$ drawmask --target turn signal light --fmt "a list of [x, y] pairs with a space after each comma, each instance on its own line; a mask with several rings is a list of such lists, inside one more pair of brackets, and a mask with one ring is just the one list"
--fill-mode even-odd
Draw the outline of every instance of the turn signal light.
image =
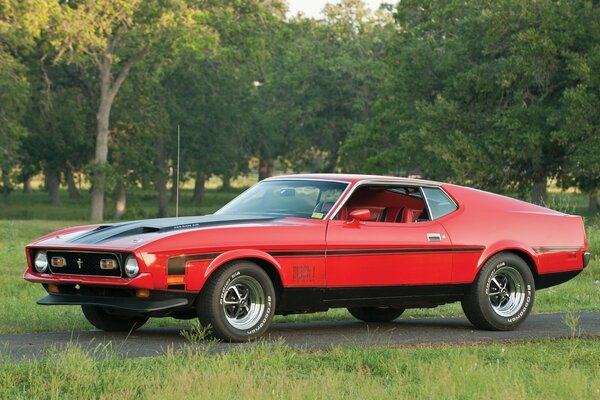
[[66, 266], [66, 262], [65, 258], [61, 257], [52, 257], [51, 259], [51, 263], [52, 267], [64, 267]]
[[147, 289], [137, 289], [135, 293], [136, 297], [141, 298], [148, 298], [150, 295], [150, 291]]
[[185, 282], [185, 277], [183, 276], [173, 276], [171, 277], [167, 277], [167, 284], [184, 284]]
[[102, 259], [100, 262], [100, 268], [104, 270], [110, 270], [115, 269], [117, 268], [117, 264], [115, 260], [111, 259]]
[[49, 284], [47, 287], [48, 292], [51, 293], [55, 294], [59, 293], [59, 289], [57, 285]]

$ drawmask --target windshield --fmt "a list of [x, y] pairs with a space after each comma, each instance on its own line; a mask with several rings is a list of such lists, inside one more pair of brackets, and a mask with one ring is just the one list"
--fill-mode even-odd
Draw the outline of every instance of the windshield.
[[233, 215], [246, 214], [265, 214], [297, 217], [301, 218], [324, 219], [348, 185], [347, 183], [328, 181], [298, 180], [271, 180], [258, 183], [243, 193], [219, 210], [215, 214]]

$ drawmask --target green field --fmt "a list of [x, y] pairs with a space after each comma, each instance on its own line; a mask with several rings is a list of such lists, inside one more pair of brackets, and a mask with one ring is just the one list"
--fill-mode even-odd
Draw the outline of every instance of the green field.
[[[382, 399], [391, 397], [411, 399], [431, 398], [546, 399], [551, 398], [600, 399], [600, 340], [578, 338], [575, 333], [572, 338], [561, 340], [540, 340], [508, 344], [464, 346], [441, 346], [392, 349], [355, 347], [313, 352], [290, 349], [280, 343], [258, 343], [242, 346], [224, 354], [211, 354], [197, 350], [196, 342], [177, 354], [145, 359], [123, 359], [109, 349], [103, 348], [91, 355], [75, 345], [48, 355], [42, 360], [13, 362], [0, 347], [0, 399], [163, 398], [184, 399], [194, 397], [224, 399], [250, 398], [303, 399], [371, 398]], [[77, 307], [41, 307], [34, 302], [45, 294], [41, 286], [26, 282], [21, 278], [25, 267], [24, 245], [38, 236], [63, 227], [84, 223], [87, 202], [80, 200], [55, 208], [43, 204], [45, 198], [38, 192], [32, 198], [22, 195], [0, 199], [0, 256], [0, 333], [14, 333], [92, 329]], [[587, 269], [576, 278], [562, 285], [539, 292], [533, 312], [575, 311], [600, 311], [600, 259], [596, 255]], [[209, 190], [204, 207], [184, 206], [183, 214], [211, 212], [236, 192], [225, 193]], [[456, 303], [431, 309], [406, 311], [406, 316], [445, 316], [462, 315], [460, 305]], [[275, 318], [279, 322], [322, 319], [350, 319], [350, 315], [343, 309], [323, 313]], [[600, 253], [600, 231], [598, 218], [588, 217], [586, 221], [591, 249], [594, 255]], [[138, 213], [151, 217], [153, 206], [152, 196], [132, 199]], [[189, 325], [189, 321], [178, 321], [167, 318], [150, 321], [149, 326]]]
[[242, 346], [223, 354], [209, 354], [195, 351], [193, 347], [166, 356], [142, 359], [121, 359], [106, 350], [99, 350], [95, 359], [76, 346], [50, 355], [45, 360], [14, 363], [5, 358], [0, 360], [0, 399], [80, 399], [87, 398], [110, 399], [188, 399], [192, 398], [215, 399], [446, 399], [598, 399], [600, 395], [600, 347], [598, 341], [574, 338], [556, 341], [545, 340], [507, 344], [457, 347], [445, 346], [399, 349], [353, 347], [314, 352], [293, 350], [279, 343], [271, 344], [260, 343]]

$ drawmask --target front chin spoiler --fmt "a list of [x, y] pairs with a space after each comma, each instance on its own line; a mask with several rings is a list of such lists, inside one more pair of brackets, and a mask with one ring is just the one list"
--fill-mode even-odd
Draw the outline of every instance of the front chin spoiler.
[[184, 307], [191, 305], [193, 300], [186, 298], [175, 298], [156, 300], [116, 297], [94, 296], [90, 296], [67, 294], [50, 294], [36, 301], [39, 305], [90, 305], [110, 308], [135, 312], [149, 312], [162, 311]]

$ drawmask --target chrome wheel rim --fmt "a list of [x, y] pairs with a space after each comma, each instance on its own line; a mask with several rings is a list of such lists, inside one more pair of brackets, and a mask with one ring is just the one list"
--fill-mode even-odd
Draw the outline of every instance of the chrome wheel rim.
[[486, 291], [492, 308], [496, 314], [502, 317], [510, 317], [514, 315], [520, 310], [524, 303], [526, 297], [525, 292], [525, 285], [524, 280], [520, 273], [512, 267], [505, 266], [496, 270], [489, 279]]
[[240, 330], [245, 330], [254, 327], [258, 322], [263, 314], [265, 307], [265, 296], [263, 288], [257, 280], [248, 276], [238, 276], [232, 280], [223, 291], [221, 302], [226, 320], [233, 327]]

